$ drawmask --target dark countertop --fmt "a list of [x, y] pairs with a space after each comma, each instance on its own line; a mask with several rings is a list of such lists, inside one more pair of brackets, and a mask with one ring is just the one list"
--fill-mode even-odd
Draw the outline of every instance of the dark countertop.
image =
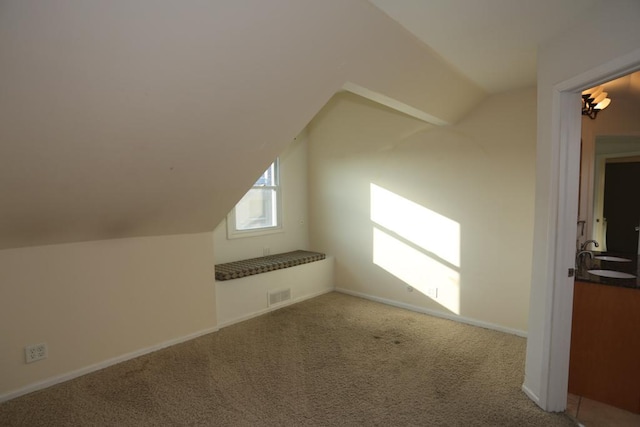
[[[585, 255], [581, 256], [580, 265], [576, 272], [575, 280], [611, 286], [640, 289], [640, 269], [639, 267], [640, 255], [632, 254], [624, 254], [608, 252], [599, 252], [593, 251], [594, 256], [607, 255], [631, 259], [631, 262], [619, 262], [590, 259]], [[594, 269], [611, 270], [624, 272], [632, 274], [637, 278], [630, 279], [610, 278], [593, 275], [586, 271]]]

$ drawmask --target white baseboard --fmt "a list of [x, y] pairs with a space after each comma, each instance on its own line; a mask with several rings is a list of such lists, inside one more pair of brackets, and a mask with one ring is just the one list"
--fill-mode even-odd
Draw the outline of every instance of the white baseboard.
[[527, 338], [527, 332], [525, 331], [509, 328], [503, 326], [481, 321], [474, 319], [445, 313], [421, 307], [392, 300], [350, 290], [343, 288], [336, 288], [335, 291], [389, 305], [429, 315], [459, 322], [488, 329], [494, 330], [522, 337]]
[[0, 403], [16, 398], [20, 396], [58, 384], [108, 367], [123, 362], [166, 348], [178, 344], [191, 340], [210, 333], [216, 332], [220, 329], [217, 326], [163, 342], [155, 345], [128, 353], [91, 365], [35, 383], [26, 386], [2, 395], [0, 395]]
[[[334, 291], [421, 313], [511, 334], [526, 338], [526, 332], [468, 318], [446, 314], [425, 308], [354, 291], [342, 288], [328, 288], [321, 291], [305, 295], [276, 306], [269, 307], [222, 323], [215, 327], [210, 328], [164, 342], [129, 353], [125, 354], [64, 374], [53, 377], [46, 380], [28, 385], [0, 396], [0, 403], [39, 390], [106, 368], [110, 366], [148, 354], [211, 333], [216, 332], [220, 329], [305, 300], [310, 299]], [[522, 389], [534, 402], [538, 403], [538, 397], [523, 385]]]
[[220, 329], [260, 316], [269, 312], [274, 311], [287, 306], [309, 299], [334, 291], [334, 288], [329, 288], [321, 291], [309, 294], [284, 302], [284, 303], [273, 306], [238, 317], [219, 324], [218, 327]]
[[524, 393], [533, 401], [539, 406], [541, 406], [539, 397], [525, 385], [523, 384], [521, 388]]

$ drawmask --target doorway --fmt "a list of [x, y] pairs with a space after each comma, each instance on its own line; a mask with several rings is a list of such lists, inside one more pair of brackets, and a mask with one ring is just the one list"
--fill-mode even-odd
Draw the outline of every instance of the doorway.
[[638, 243], [638, 230], [640, 226], [640, 199], [638, 182], [640, 184], [640, 161], [629, 161], [625, 158], [607, 160], [605, 168], [605, 185], [604, 194], [603, 217], [607, 250], [611, 252], [630, 254], [640, 254]]
[[[640, 137], [633, 136], [640, 133], [636, 111], [640, 111], [640, 96], [634, 93], [630, 81], [640, 81], [640, 73], [633, 73], [601, 84], [612, 99], [612, 107], [594, 117], [581, 119], [581, 170], [579, 199], [578, 244], [594, 239], [601, 243], [595, 250], [623, 255], [635, 262], [638, 251], [638, 235], [635, 231], [640, 215], [640, 185]], [[604, 402], [637, 413], [640, 400], [635, 382], [635, 361], [628, 363], [626, 358], [639, 348], [624, 338], [637, 336], [639, 294], [617, 286], [607, 286], [594, 282], [594, 277], [582, 270], [573, 285], [570, 363], [569, 392], [597, 402]], [[627, 320], [626, 314], [637, 317]]]
[[[527, 355], [528, 373], [532, 379], [525, 378], [524, 391], [541, 406], [548, 411], [562, 411], [566, 409], [573, 296], [573, 277], [567, 276], [567, 269], [573, 267], [575, 259], [577, 209], [579, 189], [578, 180], [580, 165], [580, 136], [581, 116], [576, 107], [580, 102], [580, 92], [585, 89], [640, 69], [640, 49], [624, 56], [616, 58], [597, 67], [570, 78], [550, 87], [549, 101], [552, 106], [549, 116], [551, 120], [543, 120], [542, 130], [550, 129], [549, 144], [552, 154], [560, 160], [551, 168], [558, 178], [550, 187], [551, 203], [551, 219], [556, 218], [549, 233], [550, 240], [540, 239], [541, 246], [535, 249], [541, 254], [547, 253], [549, 257], [534, 258], [534, 267], [541, 267], [538, 278], [546, 282], [545, 290], [531, 295], [544, 298], [543, 302], [533, 302], [531, 306], [545, 306], [544, 316], [545, 326], [540, 330], [534, 330], [528, 341], [534, 340]], [[539, 384], [533, 374], [541, 373]], [[538, 390], [540, 394], [536, 395], [532, 390]]]

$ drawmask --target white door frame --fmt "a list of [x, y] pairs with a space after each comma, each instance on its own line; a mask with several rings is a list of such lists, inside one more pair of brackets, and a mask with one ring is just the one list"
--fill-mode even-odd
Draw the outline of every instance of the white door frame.
[[568, 277], [568, 269], [574, 267], [577, 210], [579, 189], [580, 141], [581, 116], [579, 108], [580, 91], [633, 72], [640, 69], [640, 49], [555, 85], [551, 110], [553, 120], [551, 142], [552, 149], [557, 155], [557, 166], [558, 186], [554, 191], [557, 195], [557, 229], [555, 234], [556, 242], [549, 242], [554, 246], [553, 283], [549, 283], [551, 298], [547, 299], [545, 312], [549, 314], [545, 320], [547, 333], [545, 333], [543, 369], [541, 388], [540, 405], [548, 411], [562, 411], [566, 409], [573, 295], [573, 278]]

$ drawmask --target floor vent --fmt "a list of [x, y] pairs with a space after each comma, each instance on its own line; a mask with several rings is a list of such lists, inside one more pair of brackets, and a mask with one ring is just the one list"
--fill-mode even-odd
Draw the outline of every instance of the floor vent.
[[279, 304], [283, 302], [291, 299], [291, 289], [285, 289], [281, 290], [272, 291], [268, 292], [268, 305], [271, 306]]

